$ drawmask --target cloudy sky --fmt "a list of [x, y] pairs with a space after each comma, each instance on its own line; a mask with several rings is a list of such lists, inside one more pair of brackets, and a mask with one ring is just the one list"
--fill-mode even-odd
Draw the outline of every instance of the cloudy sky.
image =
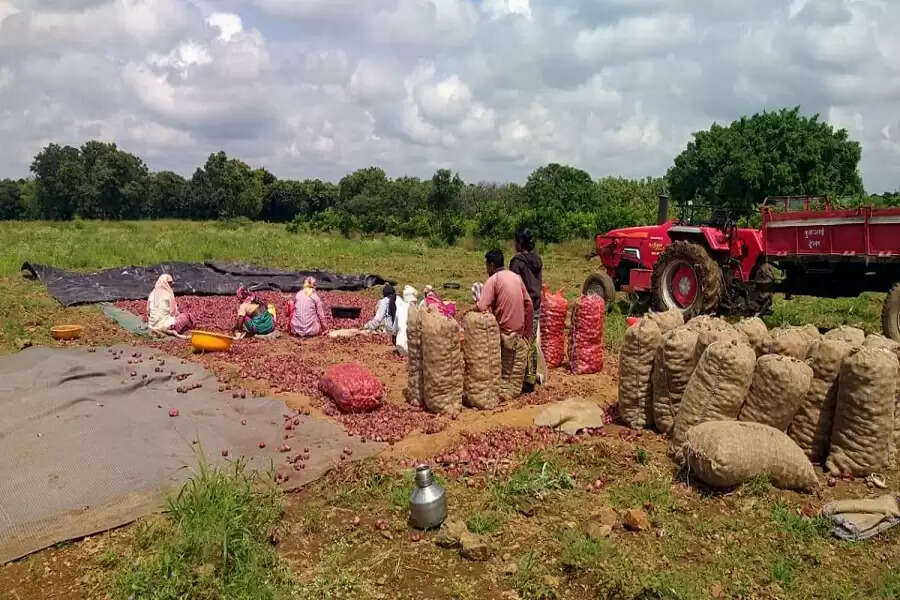
[[798, 105], [845, 129], [863, 145], [862, 175], [870, 192], [893, 191], [900, 186], [900, 0], [0, 0], [0, 176], [25, 176], [33, 154], [50, 141], [79, 145], [88, 139], [110, 140], [143, 157], [151, 167], [188, 174], [219, 148], [280, 176], [337, 178], [354, 169], [376, 164], [392, 175], [428, 176], [441, 166], [458, 170], [466, 180], [523, 181], [532, 168], [554, 160], [583, 168], [596, 177], [662, 175], [694, 131], [761, 110]]

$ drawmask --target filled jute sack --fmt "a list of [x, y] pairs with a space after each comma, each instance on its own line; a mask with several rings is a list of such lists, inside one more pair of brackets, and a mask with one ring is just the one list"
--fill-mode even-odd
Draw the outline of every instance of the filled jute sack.
[[892, 438], [898, 366], [897, 356], [882, 348], [864, 348], [843, 360], [838, 382], [837, 400], [829, 453], [825, 467], [832, 474], [850, 473], [855, 476], [864, 476], [881, 471], [888, 464]]
[[863, 344], [866, 338], [865, 332], [859, 328], [847, 326], [840, 326], [826, 332], [823, 337], [825, 339], [842, 341], [858, 347]]
[[758, 356], [764, 355], [764, 346], [769, 333], [766, 324], [758, 317], [744, 318], [732, 326], [747, 336], [749, 342]]
[[749, 391], [739, 416], [739, 420], [765, 424], [785, 432], [790, 425], [797, 411], [807, 395], [813, 375], [811, 367], [804, 362], [792, 357], [770, 354], [761, 356], [757, 361]]
[[748, 344], [732, 341], [724, 341], [711, 344], [701, 357], [686, 386], [672, 432], [673, 443], [677, 449], [684, 440], [686, 433], [693, 426], [709, 421], [734, 420], [738, 418], [749, 388], [756, 363], [756, 354]]
[[732, 421], [711, 421], [692, 427], [686, 433], [682, 454], [691, 476], [695, 476], [710, 486], [722, 488], [737, 486], [763, 474], [767, 474], [775, 487], [782, 489], [813, 490], [819, 487], [813, 465], [798, 446], [783, 432], [764, 424], [759, 423]]
[[500, 401], [507, 401], [518, 397], [522, 392], [529, 351], [529, 344], [520, 334], [507, 335], [500, 333], [501, 359], [501, 374], [499, 392]]
[[812, 331], [800, 329], [802, 328], [790, 327], [792, 328], [776, 328], [771, 330], [764, 345], [764, 354], [779, 354], [796, 358], [800, 360], [805, 360], [807, 356], [809, 348], [813, 340]]
[[655, 428], [661, 433], [671, 433], [684, 391], [697, 363], [698, 358], [695, 352], [698, 336], [697, 332], [685, 327], [679, 327], [664, 334], [655, 355], [652, 378], [653, 418]]
[[452, 319], [444, 316], [434, 308], [427, 308], [421, 315], [421, 340], [423, 364], [423, 405], [428, 411], [436, 413], [457, 414], [462, 406], [464, 366], [460, 341], [458, 324]]
[[659, 328], [662, 334], [664, 334], [680, 326], [684, 325], [684, 313], [678, 310], [673, 309], [660, 312], [649, 312], [645, 314], [643, 318], [651, 320], [655, 322]]
[[618, 393], [620, 417], [627, 426], [634, 429], [640, 429], [651, 426], [653, 421], [651, 383], [655, 354], [661, 341], [661, 333], [657, 323], [648, 319], [643, 319], [627, 329], [620, 348], [619, 363], [619, 382]]
[[[900, 374], [898, 374], [898, 381], [895, 394], [894, 424], [890, 457], [889, 458], [889, 466], [895, 467], [898, 460], [898, 452], [900, 452]], [[900, 359], [900, 344], [891, 339], [878, 334], [871, 334], [863, 341], [863, 346], [867, 347], [884, 349], [892, 353]]]
[[496, 318], [489, 312], [480, 312], [470, 311], [463, 317], [463, 329], [464, 333], [463, 352], [465, 366], [464, 379], [464, 403], [468, 406], [480, 409], [494, 409], [500, 401], [501, 355], [500, 331]]
[[813, 463], [822, 463], [826, 459], [831, 437], [837, 393], [837, 382], [842, 362], [854, 350], [851, 345], [841, 341], [823, 339], [812, 344], [807, 361], [812, 370], [813, 376], [806, 395], [793, 418], [788, 433]]
[[696, 352], [699, 358], [711, 344], [720, 341], [744, 343], [748, 345], [749, 341], [747, 335], [738, 330], [726, 321], [720, 318], [701, 315], [690, 320], [687, 324], [687, 326], [698, 333], [698, 342], [696, 348]]
[[408, 346], [407, 361], [407, 386], [403, 393], [407, 402], [418, 407], [423, 407], [423, 396], [424, 378], [422, 356], [421, 316], [423, 312], [412, 302], [409, 307], [407, 318], [407, 342]]

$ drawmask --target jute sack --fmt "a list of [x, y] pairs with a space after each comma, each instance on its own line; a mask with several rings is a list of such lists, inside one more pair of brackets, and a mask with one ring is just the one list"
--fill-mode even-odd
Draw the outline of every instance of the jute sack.
[[730, 421], [712, 421], [695, 426], [687, 431], [682, 453], [691, 476], [695, 476], [710, 486], [725, 488], [742, 484], [764, 473], [770, 477], [772, 485], [780, 489], [813, 490], [819, 486], [813, 466], [800, 448], [784, 433], [770, 426], [758, 423]]
[[463, 352], [465, 365], [464, 382], [464, 403], [468, 406], [481, 409], [494, 409], [499, 402], [501, 370], [501, 353], [500, 330], [495, 317], [489, 312], [480, 312], [470, 311], [463, 318], [464, 341]]
[[764, 345], [764, 354], [779, 354], [796, 358], [800, 360], [805, 360], [807, 356], [809, 348], [812, 342], [812, 336], [810, 331], [804, 331], [799, 328], [792, 327], [790, 328], [776, 328], [771, 330], [767, 339]]
[[698, 358], [695, 352], [698, 336], [697, 332], [684, 327], [679, 327], [664, 334], [655, 355], [652, 380], [653, 414], [654, 425], [660, 433], [671, 433], [685, 388], [696, 366]]
[[686, 326], [698, 332], [698, 341], [696, 349], [698, 359], [712, 343], [720, 341], [733, 341], [741, 343], [749, 343], [749, 340], [745, 333], [739, 331], [726, 321], [720, 318], [703, 315], [691, 319]]
[[671, 309], [667, 311], [657, 312], [649, 312], [645, 314], [643, 318], [651, 320], [655, 322], [659, 328], [662, 334], [684, 325], [684, 315], [682, 311]]
[[687, 430], [694, 426], [707, 421], [736, 420], [743, 404], [749, 388], [756, 363], [756, 354], [748, 344], [729, 341], [712, 343], [701, 357], [686, 386], [673, 428], [673, 442], [678, 448], [684, 440]]
[[[895, 395], [894, 424], [890, 457], [889, 458], [889, 466], [893, 468], [896, 465], [900, 448], [900, 379], [898, 379]], [[863, 346], [874, 348], [881, 348], [889, 351], [900, 359], [900, 345], [893, 340], [877, 334], [871, 334], [865, 338]]]
[[838, 386], [837, 382], [842, 362], [853, 351], [851, 345], [841, 341], [823, 339], [812, 344], [807, 362], [814, 373], [807, 393], [792, 421], [788, 433], [813, 463], [822, 463], [826, 459], [830, 441]]
[[463, 391], [463, 363], [458, 324], [452, 319], [444, 316], [434, 309], [428, 308], [421, 317], [421, 338], [424, 378], [423, 405], [429, 412], [455, 414], [461, 410]]
[[790, 425], [794, 416], [807, 395], [814, 372], [806, 363], [795, 358], [770, 354], [761, 356], [757, 361], [749, 391], [738, 420], [765, 424], [785, 432]]
[[793, 327], [793, 329], [796, 329], [809, 341], [810, 345], [814, 342], [822, 339], [823, 337], [816, 326], [808, 323], [802, 326], [797, 327]]
[[500, 333], [501, 357], [501, 377], [499, 391], [499, 398], [501, 402], [511, 400], [521, 395], [529, 351], [529, 344], [520, 334], [507, 335]]
[[657, 324], [649, 319], [642, 319], [627, 329], [620, 348], [619, 369], [619, 385], [618, 392], [620, 417], [629, 428], [639, 429], [651, 426], [653, 417], [652, 408], [651, 381], [655, 354], [661, 341], [661, 333]]
[[887, 465], [892, 441], [898, 359], [888, 351], [878, 348], [863, 348], [843, 361], [839, 377], [837, 401], [829, 455], [826, 461], [826, 469], [833, 474], [842, 474], [848, 472], [855, 476], [865, 476], [880, 471]]
[[830, 330], [823, 335], [824, 339], [843, 341], [855, 346], [859, 346], [863, 344], [866, 338], [866, 335], [864, 331], [858, 328], [847, 326], [842, 326]]
[[407, 402], [418, 407], [423, 407], [423, 396], [424, 378], [422, 358], [421, 331], [421, 317], [422, 313], [415, 304], [411, 303], [409, 307], [407, 319], [407, 342], [408, 346], [407, 363], [407, 386], [403, 393]]
[[758, 317], [753, 317], [740, 320], [733, 327], [746, 335], [757, 356], [761, 356], [764, 352], [765, 343], [769, 333], [766, 324]]

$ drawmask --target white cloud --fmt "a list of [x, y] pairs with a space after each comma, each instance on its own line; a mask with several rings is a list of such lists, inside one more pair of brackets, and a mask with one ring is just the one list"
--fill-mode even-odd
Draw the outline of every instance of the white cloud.
[[217, 12], [210, 15], [206, 20], [209, 25], [219, 30], [218, 36], [220, 40], [227, 42], [233, 37], [243, 31], [243, 23], [241, 18], [238, 14]]
[[688, 15], [664, 13], [652, 16], [642, 16], [624, 19], [614, 24], [601, 26], [589, 31], [582, 31], [577, 35], [574, 46], [576, 56], [582, 60], [598, 62], [637, 58], [659, 55], [691, 41], [697, 34], [692, 16]]
[[210, 152], [222, 149], [284, 177], [321, 177], [335, 180], [357, 167], [379, 164], [393, 175], [429, 176], [437, 166], [458, 169], [467, 180], [524, 180], [532, 169], [549, 160], [572, 164], [599, 175], [662, 175], [694, 131], [765, 109], [796, 106], [844, 128], [863, 145], [862, 175], [869, 190], [879, 191], [900, 186], [900, 61], [900, 40], [892, 25], [900, 21], [900, 2], [881, 0], [763, 0], [737, 3], [708, 0], [233, 0], [0, 0], [0, 176], [25, 176], [32, 156], [48, 141], [79, 144], [93, 136], [113, 141], [146, 158], [153, 169], [169, 168], [188, 175]]
[[532, 12], [529, 0], [484, 0], [481, 5], [481, 9], [494, 19], [497, 19], [509, 16], [517, 16], [524, 17], [528, 19], [532, 19]]
[[426, 117], [439, 121], [455, 120], [467, 113], [472, 101], [472, 93], [468, 86], [455, 74], [440, 81], [422, 86], [417, 92], [419, 106]]

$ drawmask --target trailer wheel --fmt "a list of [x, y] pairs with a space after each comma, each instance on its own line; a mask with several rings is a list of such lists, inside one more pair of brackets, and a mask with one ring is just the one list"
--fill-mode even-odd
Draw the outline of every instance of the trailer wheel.
[[598, 295], [604, 298], [607, 312], [616, 300], [616, 293], [614, 281], [606, 272], [598, 272], [588, 276], [584, 283], [582, 290], [582, 295]]
[[884, 335], [889, 338], [900, 343], [900, 283], [897, 283], [891, 288], [886, 297], [883, 305], [882, 316], [882, 326]]
[[683, 311], [687, 318], [703, 313], [715, 312], [723, 296], [724, 286], [721, 269], [704, 247], [695, 243], [679, 240], [669, 245], [660, 256], [653, 270], [651, 284], [655, 310], [666, 310], [675, 309]]

